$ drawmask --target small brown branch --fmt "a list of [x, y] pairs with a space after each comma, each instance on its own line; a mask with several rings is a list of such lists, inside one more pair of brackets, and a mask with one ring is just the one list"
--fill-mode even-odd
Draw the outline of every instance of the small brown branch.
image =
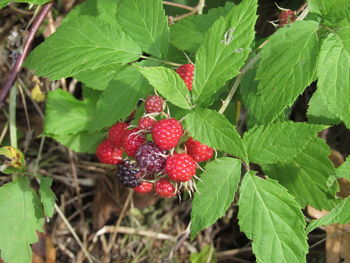
[[20, 71], [25, 58], [28, 54], [30, 48], [36, 32], [37, 32], [40, 26], [44, 20], [49, 11], [52, 7], [53, 6], [53, 2], [51, 2], [43, 6], [40, 12], [35, 19], [30, 29], [29, 28], [28, 36], [24, 44], [23, 50], [21, 54], [16, 61], [16, 62], [14, 66], [10, 72], [7, 79], [5, 83], [0, 91], [0, 107], [4, 106], [3, 105], [3, 101], [7, 95], [12, 86], [16, 79], [18, 74]]
[[191, 11], [195, 9], [196, 8], [185, 5], [173, 2], [167, 1], [163, 1], [163, 4], [166, 5], [172, 6], [184, 9]]

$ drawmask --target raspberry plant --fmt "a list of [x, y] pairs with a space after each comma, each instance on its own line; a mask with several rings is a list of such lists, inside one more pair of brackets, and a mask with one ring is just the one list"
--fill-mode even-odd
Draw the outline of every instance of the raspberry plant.
[[[118, 178], [128, 187], [137, 187], [135, 191], [141, 193], [155, 191], [159, 196], [169, 198], [181, 193], [178, 187], [188, 182], [194, 192], [191, 217], [191, 238], [217, 221], [234, 201], [238, 200], [240, 230], [252, 241], [252, 248], [258, 262], [305, 262], [308, 251], [307, 234], [318, 226], [349, 222], [350, 198], [341, 199], [335, 195], [339, 189], [336, 178], [350, 178], [350, 160], [336, 169], [328, 157], [330, 150], [326, 142], [317, 136], [320, 131], [342, 122], [350, 129], [350, 1], [308, 0], [306, 8], [282, 26], [262, 44], [255, 39], [258, 0], [244, 0], [237, 5], [227, 2], [225, 6], [213, 9], [204, 14], [190, 16], [170, 25], [161, 0], [86, 0], [69, 13], [55, 33], [33, 50], [24, 64], [38, 76], [55, 80], [72, 77], [83, 83], [83, 99], [78, 99], [68, 92], [60, 89], [48, 92], [44, 134], [77, 152], [96, 154], [101, 161], [116, 164], [113, 152], [120, 156], [122, 150], [139, 162], [125, 160], [119, 167]], [[35, 230], [41, 230], [43, 216], [32, 205], [40, 203], [38, 195], [30, 187], [27, 177], [22, 177], [0, 188], [0, 212], [16, 213], [6, 202], [20, 203], [27, 212], [25, 222], [18, 219], [11, 221], [3, 215], [0, 220], [0, 232], [11, 237], [15, 224], [26, 228], [24, 241], [11, 243], [8, 238], [0, 238], [1, 257], [7, 262], [16, 263], [30, 262], [29, 245], [36, 241]], [[317, 89], [310, 100], [307, 114], [309, 122], [292, 122], [289, 117], [290, 110], [300, 94], [317, 79]], [[240, 135], [236, 128], [237, 122], [227, 109], [242, 102], [247, 111], [247, 131]], [[329, 214], [308, 224], [302, 212], [307, 205], [320, 209], [330, 210]], [[138, 116], [157, 120], [138, 129], [136, 124], [115, 124], [126, 120], [134, 110]], [[109, 128], [109, 137], [118, 143], [112, 147], [107, 139], [110, 150], [97, 148], [106, 137]], [[24, 203], [17, 196], [24, 189], [28, 197]], [[185, 153], [185, 143], [189, 138], [189, 155]], [[157, 173], [150, 179], [146, 179], [150, 170]], [[186, 156], [186, 160], [173, 160], [179, 156]], [[35, 4], [47, 1], [26, 1]], [[204, 171], [195, 170], [201, 164]], [[1, 0], [0, 6], [9, 2]], [[195, 171], [201, 180], [195, 179]], [[207, 162], [199, 164], [194, 160]]]

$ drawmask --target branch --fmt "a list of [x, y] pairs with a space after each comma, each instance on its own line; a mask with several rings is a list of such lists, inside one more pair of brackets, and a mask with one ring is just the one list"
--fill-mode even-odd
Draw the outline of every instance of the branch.
[[3, 101], [7, 95], [12, 86], [16, 79], [18, 74], [20, 71], [24, 60], [28, 54], [31, 45], [33, 41], [35, 35], [46, 16], [53, 5], [53, 2], [52, 2], [43, 6], [43, 7], [40, 12], [35, 19], [28, 33], [28, 36], [24, 44], [23, 50], [21, 54], [16, 61], [16, 62], [9, 74], [7, 79], [5, 83], [0, 91], [0, 109], [3, 105]]

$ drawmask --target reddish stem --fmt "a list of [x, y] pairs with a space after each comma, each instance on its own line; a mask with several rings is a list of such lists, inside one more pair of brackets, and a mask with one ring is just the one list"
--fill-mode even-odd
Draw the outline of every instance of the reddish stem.
[[34, 38], [35, 34], [44, 20], [49, 11], [53, 5], [53, 1], [43, 6], [40, 12], [36, 17], [31, 27], [28, 32], [28, 35], [24, 44], [23, 50], [21, 54], [17, 59], [15, 64], [11, 70], [5, 83], [0, 91], [0, 107], [4, 106], [3, 105], [3, 101], [11, 88], [17, 77], [17, 76], [21, 69], [24, 60], [28, 54], [30, 48]]

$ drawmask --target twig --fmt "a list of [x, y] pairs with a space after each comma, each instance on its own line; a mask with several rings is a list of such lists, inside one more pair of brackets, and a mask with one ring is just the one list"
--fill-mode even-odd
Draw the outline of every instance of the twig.
[[25, 42], [22, 53], [21, 54], [16, 61], [15, 65], [14, 66], [10, 72], [8, 77], [0, 92], [0, 107], [3, 106], [3, 101], [11, 88], [22, 66], [23, 62], [27, 55], [29, 51], [32, 42], [34, 38], [35, 34], [38, 30], [41, 24], [45, 18], [48, 12], [54, 4], [52, 2], [43, 6], [43, 7], [40, 12], [35, 19], [28, 33], [28, 36]]
[[163, 1], [163, 4], [171, 6], [177, 7], [191, 11], [195, 9], [196, 8], [192, 7], [182, 4], [168, 1]]
[[15, 88], [11, 90], [10, 95], [9, 114], [9, 122], [10, 138], [11, 146], [15, 148], [18, 148], [17, 143], [17, 136], [16, 117], [16, 97], [17, 89]]
[[86, 249], [82, 242], [67, 219], [64, 215], [63, 213], [57, 205], [56, 202], [54, 205], [55, 209], [62, 219], [63, 221], [66, 225], [76, 241], [81, 248], [89, 263], [93, 263], [93, 261], [90, 254], [89, 253]]
[[199, 1], [196, 7], [193, 8], [190, 12], [174, 17], [171, 21], [173, 22], [178, 21], [192, 15], [196, 14], [201, 15], [203, 13], [203, 9], [205, 6], [205, 0], [199, 0]]

